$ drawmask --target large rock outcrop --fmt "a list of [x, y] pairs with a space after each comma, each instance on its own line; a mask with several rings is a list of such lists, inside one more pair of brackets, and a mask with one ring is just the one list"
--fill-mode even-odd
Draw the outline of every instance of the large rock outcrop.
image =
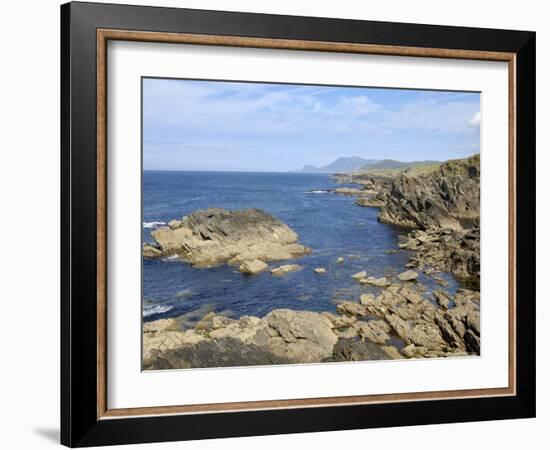
[[411, 175], [406, 171], [395, 177], [386, 190], [382, 192], [383, 204], [378, 216], [380, 221], [407, 227], [425, 230], [431, 228], [450, 228], [455, 229], [470, 228], [476, 218], [479, 218], [480, 195], [480, 159], [478, 154], [465, 159], [448, 161], [442, 164], [436, 172], [425, 175]]
[[212, 208], [194, 212], [180, 221], [174, 220], [169, 223], [169, 227], [159, 228], [151, 233], [156, 245], [144, 245], [144, 256], [160, 257], [174, 255], [196, 267], [211, 267], [225, 263], [238, 266], [257, 260], [265, 262], [286, 260], [302, 256], [310, 252], [309, 248], [297, 243], [298, 237], [294, 231], [275, 217], [259, 209], [250, 209], [230, 211], [225, 209]]

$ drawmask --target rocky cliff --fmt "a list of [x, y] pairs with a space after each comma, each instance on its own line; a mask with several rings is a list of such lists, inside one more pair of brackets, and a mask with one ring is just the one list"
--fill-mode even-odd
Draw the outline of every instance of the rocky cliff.
[[479, 218], [480, 194], [480, 159], [478, 154], [465, 159], [448, 161], [444, 163], [433, 173], [425, 175], [411, 175], [406, 171], [395, 177], [386, 189], [381, 192], [379, 198], [384, 201], [378, 217], [380, 221], [397, 225], [424, 230], [431, 228], [437, 228], [468, 229], [473, 227], [475, 219]]

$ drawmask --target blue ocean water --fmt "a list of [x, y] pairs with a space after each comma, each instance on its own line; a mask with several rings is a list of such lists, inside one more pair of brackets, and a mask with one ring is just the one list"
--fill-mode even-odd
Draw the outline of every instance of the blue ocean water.
[[[156, 171], [143, 171], [143, 241], [149, 243], [154, 224], [164, 223], [191, 213], [195, 210], [216, 207], [229, 209], [260, 208], [277, 217], [293, 229], [299, 235], [299, 242], [312, 248], [312, 253], [295, 261], [303, 266], [302, 270], [278, 278], [267, 272], [254, 276], [245, 276], [233, 267], [224, 266], [208, 269], [194, 269], [184, 262], [167, 259], [143, 261], [143, 314], [146, 321], [189, 313], [190, 322], [211, 310], [236, 318], [244, 315], [263, 316], [275, 308], [334, 312], [337, 300], [357, 300], [361, 293], [376, 292], [376, 288], [362, 286], [350, 276], [365, 269], [370, 277], [402, 272], [410, 254], [404, 249], [388, 255], [387, 250], [397, 250], [398, 235], [404, 230], [377, 221], [378, 209], [356, 206], [353, 198], [320, 191], [339, 186], [326, 174]], [[453, 293], [459, 285], [450, 274], [440, 274], [449, 284], [447, 290]], [[430, 290], [437, 287], [432, 279], [421, 274], [420, 281]], [[326, 267], [327, 273], [320, 275], [312, 270], [317, 267]], [[336, 262], [338, 256], [346, 259], [342, 265]], [[272, 267], [292, 261], [271, 263]]]

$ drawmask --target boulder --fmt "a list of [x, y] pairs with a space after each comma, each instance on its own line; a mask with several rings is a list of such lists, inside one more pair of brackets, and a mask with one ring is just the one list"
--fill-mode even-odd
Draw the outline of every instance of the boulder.
[[250, 261], [246, 261], [239, 266], [239, 271], [246, 274], [253, 275], [258, 274], [264, 271], [268, 268], [268, 265], [264, 262], [258, 259]]
[[367, 273], [366, 271], [362, 271], [357, 273], [353, 275], [352, 274], [352, 279], [359, 280], [360, 280], [367, 277]]
[[418, 274], [417, 272], [410, 270], [398, 274], [397, 278], [402, 281], [413, 281], [417, 279], [419, 275]]
[[168, 222], [168, 224], [169, 228], [173, 230], [178, 228], [181, 226], [182, 222], [183, 221], [175, 219]]
[[344, 261], [345, 261], [343, 257], [338, 257], [336, 260], [337, 263], [340, 264], [344, 263]]
[[162, 251], [150, 245], [145, 244], [142, 249], [142, 253], [143, 257], [151, 259], [158, 258], [162, 256]]
[[289, 264], [285, 265], [282, 265], [278, 267], [271, 270], [271, 273], [275, 276], [283, 276], [289, 273], [297, 271], [302, 269], [302, 266], [298, 264]]
[[367, 277], [365, 281], [365, 284], [374, 285], [372, 286], [381, 287], [385, 287], [390, 285], [390, 284], [386, 277], [375, 278], [373, 277]]
[[263, 318], [271, 328], [276, 330], [280, 337], [270, 339], [268, 346], [275, 354], [293, 361], [302, 363], [317, 362], [332, 355], [333, 348], [338, 338], [333, 330], [334, 325], [328, 318], [318, 313], [307, 311], [295, 311], [287, 309], [278, 309], [271, 312]]
[[322, 267], [318, 267], [320, 268], [316, 268], [315, 267], [314, 272], [318, 274], [322, 274], [326, 273], [326, 269]]

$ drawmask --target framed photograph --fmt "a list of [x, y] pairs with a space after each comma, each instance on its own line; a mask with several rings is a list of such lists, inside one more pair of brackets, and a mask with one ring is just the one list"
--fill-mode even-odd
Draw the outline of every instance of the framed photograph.
[[71, 3], [61, 6], [62, 340], [61, 442], [70, 447], [535, 417], [535, 32], [85, 3]]

